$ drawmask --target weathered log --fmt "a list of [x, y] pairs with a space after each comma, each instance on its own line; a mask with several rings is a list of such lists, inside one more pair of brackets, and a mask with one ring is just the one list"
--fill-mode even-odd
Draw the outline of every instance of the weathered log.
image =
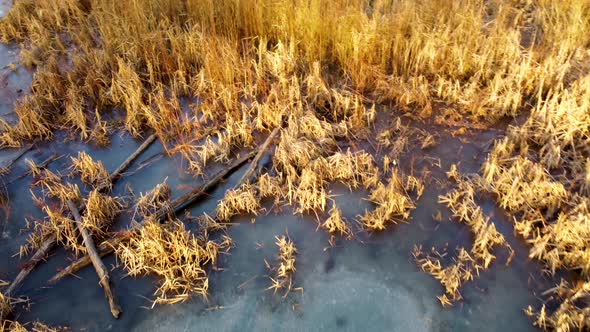
[[96, 247], [91, 236], [83, 224], [77, 206], [72, 201], [68, 200], [67, 203], [70, 210], [74, 218], [78, 230], [82, 236], [87, 253], [90, 258], [98, 276], [101, 287], [102, 287], [108, 302], [112, 315], [117, 319], [122, 311], [116, 302], [110, 286], [110, 277], [106, 268], [96, 250]]
[[[45, 168], [51, 163], [63, 157], [57, 154], [53, 154], [48, 158], [38, 165], [36, 166], [39, 168]], [[31, 174], [32, 170], [27, 170], [20, 175], [13, 179], [5, 183], [5, 186], [9, 185]]]
[[14, 164], [17, 161], [27, 152], [32, 149], [33, 145], [31, 143], [30, 145], [23, 149], [12, 159], [5, 164], [7, 165], [1, 166], [3, 168], [10, 169]]
[[[150, 219], [153, 220], [162, 221], [168, 215], [176, 215], [190, 205], [200, 198], [206, 195], [211, 189], [246, 162], [256, 156], [258, 150], [254, 150], [245, 156], [241, 158], [228, 167], [218, 173], [208, 181], [202, 185], [182, 195], [171, 202], [167, 208], [160, 209], [154, 213]], [[98, 248], [98, 255], [101, 257], [113, 253], [118, 244], [126, 240], [132, 235], [134, 231], [138, 230], [144, 224], [139, 224], [126, 231], [116, 233], [115, 236], [101, 243]], [[86, 255], [73, 262], [68, 266], [60, 271], [49, 280], [50, 283], [54, 283], [60, 280], [67, 275], [72, 274], [78, 271], [91, 263], [90, 257]]]
[[43, 260], [45, 257], [47, 252], [52, 248], [56, 241], [57, 238], [54, 234], [41, 245], [37, 251], [31, 258], [27, 264], [26, 263], [17, 276], [9, 286], [4, 293], [5, 297], [10, 297], [15, 290], [22, 282], [39, 261]]
[[249, 182], [253, 181], [253, 178], [256, 177], [255, 171], [258, 170], [258, 164], [260, 160], [264, 155], [272, 142], [279, 132], [281, 128], [279, 125], [278, 127], [274, 129], [261, 146], [257, 154], [247, 169], [238, 182], [241, 186], [242, 183]]
[[[120, 178], [122, 174], [140, 154], [144, 152], [156, 139], [157, 135], [154, 133], [147, 138], [126, 160], [122, 162], [118, 168], [110, 174], [109, 179], [111, 184], [115, 182], [118, 178]], [[101, 191], [108, 188], [109, 183], [105, 183], [96, 190]]]

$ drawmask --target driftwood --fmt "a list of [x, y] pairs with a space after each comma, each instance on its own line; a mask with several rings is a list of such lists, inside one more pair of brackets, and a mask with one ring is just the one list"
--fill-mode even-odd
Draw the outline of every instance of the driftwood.
[[[245, 156], [241, 158], [228, 167], [216, 174], [215, 176], [205, 183], [175, 199], [165, 208], [160, 209], [151, 216], [150, 220], [162, 221], [166, 216], [177, 214], [199, 199], [206, 195], [211, 189], [246, 162], [256, 156], [258, 151], [254, 150]], [[117, 233], [116, 232], [115, 236], [101, 243], [98, 248], [98, 255], [101, 257], [113, 253], [117, 245], [126, 240], [132, 235], [134, 231], [138, 230], [144, 224], [139, 224], [126, 231]], [[60, 271], [49, 280], [50, 283], [54, 283], [66, 276], [74, 273], [91, 263], [90, 257], [86, 255], [73, 262], [68, 266]]]
[[[37, 165], [38, 168], [45, 168], [51, 163], [61, 158], [63, 155], [62, 156], [55, 154], [53, 154], [48, 158], [44, 160], [41, 164]], [[32, 170], [27, 170], [20, 175], [13, 179], [5, 183], [5, 186], [9, 185], [31, 174]]]
[[33, 145], [31, 144], [22, 150], [12, 159], [6, 163], [6, 165], [1, 166], [1, 167], [9, 170], [14, 164], [17, 161], [27, 152], [32, 149]]
[[76, 205], [72, 201], [68, 200], [67, 203], [77, 225], [78, 230], [82, 236], [85, 247], [99, 278], [100, 285], [103, 289], [108, 302], [112, 315], [117, 319], [122, 311], [116, 302], [110, 286], [110, 277], [104, 264], [97, 253], [95, 244], [91, 236], [83, 225], [80, 214]]
[[[30, 260], [25, 264], [25, 268], [21, 269], [18, 274], [5, 293], [6, 297], [14, 292], [39, 262], [45, 257], [56, 242], [56, 236], [52, 235], [45, 240]], [[131, 165], [132, 162], [154, 142], [156, 135], [152, 135], [132, 154], [109, 176], [111, 183], [113, 183], [120, 178], [124, 170]], [[103, 190], [109, 188], [109, 185], [104, 185], [99, 189]], [[1, 320], [5, 317], [0, 316]], [[83, 210], [81, 208], [77, 210]]]
[[251, 182], [256, 176], [256, 170], [258, 170], [258, 164], [260, 160], [264, 155], [272, 142], [279, 132], [281, 127], [279, 126], [274, 129], [261, 146], [257, 154], [247, 169], [238, 182], [239, 185], [246, 182]]
[[[122, 175], [122, 174], [140, 154], [144, 152], [156, 139], [157, 135], [154, 133], [147, 138], [136, 150], [136, 151], [129, 156], [117, 169], [110, 174], [110, 182], [112, 183]], [[98, 191], [106, 189], [106, 185], [105, 188], [100, 187]]]
[[22, 268], [20, 272], [14, 280], [9, 286], [4, 293], [5, 297], [10, 297], [15, 290], [25, 278], [31, 270], [35, 267], [36, 263], [37, 263], [45, 258], [47, 252], [52, 248], [56, 241], [57, 237], [53, 234], [48, 240], [44, 242], [34, 255], [31, 258], [27, 264]]

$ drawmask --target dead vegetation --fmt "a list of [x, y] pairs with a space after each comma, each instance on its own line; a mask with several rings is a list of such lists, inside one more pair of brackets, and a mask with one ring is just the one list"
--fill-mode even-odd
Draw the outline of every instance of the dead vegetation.
[[271, 271], [272, 275], [268, 277], [271, 281], [271, 286], [269, 286], [268, 290], [272, 290], [275, 294], [277, 291], [284, 292], [283, 297], [285, 297], [293, 290], [301, 290], [301, 288], [295, 288], [293, 284], [293, 275], [296, 270], [295, 266], [297, 250], [292, 240], [287, 235], [275, 236], [276, 241], [275, 243], [279, 250], [276, 260], [276, 265], [273, 266], [265, 261], [267, 268]]
[[96, 163], [86, 152], [79, 152], [77, 157], [71, 157], [72, 165], [72, 170], [79, 174], [82, 181], [87, 184], [91, 185], [96, 188], [105, 186], [109, 187], [111, 185], [108, 173], [100, 161]]
[[135, 211], [134, 216], [138, 216], [141, 218], [147, 218], [153, 214], [157, 211], [161, 209], [166, 209], [169, 203], [171, 194], [171, 190], [167, 183], [163, 182], [155, 186], [155, 187], [145, 194], [141, 194], [137, 201], [135, 205]]
[[456, 256], [452, 256], [451, 260], [444, 268], [442, 263], [444, 255], [438, 252], [436, 248], [432, 248], [430, 253], [425, 254], [420, 246], [415, 246], [412, 254], [418, 266], [425, 272], [437, 279], [445, 289], [445, 293], [437, 297], [443, 306], [451, 305], [455, 302], [461, 300], [462, 296], [459, 291], [463, 284], [479, 276], [480, 272], [487, 270], [496, 258], [494, 252], [499, 248], [504, 248], [509, 254], [506, 262], [507, 266], [515, 253], [504, 237], [496, 228], [495, 224], [491, 222], [489, 217], [485, 216], [482, 209], [476, 202], [478, 195], [479, 182], [482, 180], [478, 177], [469, 178], [459, 173], [454, 163], [447, 173], [448, 178], [454, 181], [456, 187], [444, 195], [439, 196], [438, 202], [445, 205], [452, 212], [453, 218], [469, 227], [473, 240], [473, 244], [469, 250], [463, 247], [458, 248]]
[[22, 324], [16, 321], [11, 321], [5, 320], [0, 323], [0, 331], [15, 332], [61, 332], [70, 331], [70, 328], [60, 327], [51, 327], [37, 321], [29, 324]]
[[196, 294], [206, 298], [209, 286], [207, 268], [216, 264], [219, 251], [225, 249], [217, 243], [206, 238], [197, 238], [185, 229], [184, 224], [179, 221], [173, 221], [163, 224], [151, 221], [147, 221], [142, 228], [131, 236], [128, 242], [121, 243], [116, 249], [116, 253], [129, 275], [134, 276], [153, 274], [160, 278], [160, 284], [154, 294], [156, 298], [153, 303], [155, 305], [161, 303], [176, 303], [186, 301], [191, 295]]
[[[179, 153], [194, 176], [201, 176], [211, 163], [229, 163], [234, 152], [253, 145], [259, 135], [280, 128], [272, 158], [272, 174], [263, 174], [258, 181], [227, 193], [218, 205], [217, 218], [226, 221], [240, 213], [258, 214], [262, 198], [274, 198], [275, 206], [286, 203], [298, 214], [316, 214], [328, 232], [346, 236], [350, 235], [336, 206], [327, 211], [331, 182], [343, 182], [352, 190], [362, 187], [371, 192], [369, 199], [376, 207], [359, 218], [366, 229], [382, 230], [391, 224], [406, 220], [425, 187], [421, 181], [396, 169], [395, 160], [406, 150], [410, 141], [399, 120], [379, 133], [372, 133], [377, 110], [388, 103], [419, 117], [435, 116], [435, 123], [453, 126], [473, 127], [527, 112], [529, 118], [521, 126], [509, 128], [506, 138], [497, 141], [481, 170], [482, 178], [473, 184], [459, 178], [458, 187], [440, 199], [471, 231], [475, 241], [472, 250], [463, 249], [447, 269], [432, 260], [420, 260], [422, 268], [443, 282], [448, 296], [440, 300], [444, 303], [458, 299], [457, 285], [469, 279], [470, 264], [487, 268], [495, 258], [495, 247], [510, 247], [475, 202], [473, 185], [496, 196], [498, 204], [513, 214], [515, 230], [530, 244], [530, 257], [545, 261], [548, 271], [572, 270], [587, 284], [589, 275], [588, 196], [590, 192], [590, 76], [587, 72], [590, 61], [590, 3], [586, 0], [564, 1], [410, 1], [241, 0], [219, 5], [208, 1], [91, 0], [82, 2], [71, 0], [19, 0], [0, 22], [0, 40], [20, 44], [22, 64], [35, 69], [31, 92], [15, 104], [15, 121], [0, 121], [0, 147], [18, 147], [31, 140], [53, 138], [55, 130], [66, 129], [83, 139], [105, 145], [111, 128], [122, 128], [137, 137], [154, 130], [170, 155]], [[61, 205], [50, 207], [40, 198], [35, 200], [43, 206], [48, 218], [37, 226], [42, 234], [57, 234], [59, 242], [77, 251], [78, 240], [63, 209], [67, 200], [92, 206], [84, 216], [88, 228], [98, 237], [121, 206], [96, 192], [85, 200], [77, 185], [63, 182], [60, 174], [31, 167], [43, 194]], [[544, 313], [537, 325], [550, 329], [588, 328], [588, 311], [574, 303], [581, 296], [577, 291], [562, 291], [564, 305], [554, 313]], [[82, 153], [72, 161], [83, 182], [100, 189], [108, 178], [103, 167]], [[371, 155], [358, 149], [341, 151], [339, 142], [375, 136], [380, 148], [390, 149], [389, 155], [376, 163]], [[167, 199], [164, 186], [138, 203], [138, 215], [145, 218]], [[437, 142], [431, 133], [422, 133], [422, 149], [432, 147]], [[181, 106], [181, 97], [190, 105]]]

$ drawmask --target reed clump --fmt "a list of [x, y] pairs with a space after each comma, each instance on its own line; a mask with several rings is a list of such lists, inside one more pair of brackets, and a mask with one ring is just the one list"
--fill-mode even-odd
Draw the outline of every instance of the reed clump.
[[421, 246], [415, 246], [412, 252], [412, 254], [418, 265], [423, 271], [431, 275], [441, 283], [445, 290], [445, 294], [437, 296], [443, 306], [450, 306], [455, 302], [461, 300], [462, 296], [459, 291], [462, 284], [468, 281], [473, 280], [474, 274], [479, 274], [480, 267], [476, 261], [464, 248], [460, 248], [456, 257], [453, 257], [451, 262], [444, 268], [441, 262], [443, 256], [433, 247], [430, 254], [425, 254], [422, 250]]
[[[352, 175], [350, 156], [335, 155], [339, 139], [368, 137], [380, 105], [391, 104], [418, 117], [435, 116], [435, 123], [474, 128], [505, 117], [528, 114], [524, 124], [509, 129], [506, 139], [498, 141], [482, 169], [482, 186], [497, 197], [498, 204], [513, 213], [517, 231], [531, 243], [532, 255], [548, 263], [548, 270], [563, 268], [584, 272], [587, 244], [583, 237], [575, 245], [562, 239], [565, 234], [586, 237], [583, 202], [588, 198], [590, 183], [588, 119], [590, 94], [589, 55], [590, 5], [587, 0], [561, 1], [461, 1], [269, 0], [241, 0], [219, 5], [203, 0], [153, 2], [149, 0], [51, 0], [44, 1], [18, 0], [0, 23], [0, 40], [19, 44], [22, 65], [36, 68], [30, 93], [15, 103], [16, 120], [0, 122], [0, 147], [20, 147], [24, 141], [52, 138], [55, 130], [69, 128], [81, 137], [102, 144], [108, 141], [107, 128], [123, 128], [136, 137], [155, 130], [170, 154], [179, 152], [195, 176], [201, 175], [209, 162], [228, 162], [232, 151], [252, 145], [256, 135], [284, 125], [272, 161], [281, 193], [274, 186], [263, 194], [276, 196], [294, 206], [301, 213], [324, 211], [330, 181], [346, 181], [353, 189], [360, 184], [374, 190], [370, 198], [378, 207], [361, 218], [370, 229], [382, 229], [389, 221], [406, 218], [414, 203], [406, 195], [405, 185], [379, 182], [379, 173], [368, 167], [364, 176]], [[477, 250], [485, 265], [491, 262], [490, 243], [499, 244], [498, 232], [468, 203], [456, 205], [457, 217], [486, 236]], [[394, 160], [408, 148], [408, 135], [395, 125], [376, 136]], [[48, 194], [62, 201], [81, 200], [75, 185], [57, 185], [45, 171], [40, 180]], [[421, 189], [415, 182], [406, 185], [418, 195]], [[422, 147], [429, 147], [433, 141], [425, 135]], [[190, 101], [188, 107], [181, 106], [180, 98]], [[205, 135], [203, 128], [217, 129]]]
[[3, 320], [0, 324], [0, 331], [13, 332], [29, 332], [27, 331], [36, 332], [61, 332], [70, 331], [70, 329], [66, 327], [51, 327], [40, 322], [36, 321], [32, 323], [22, 324], [16, 321]]
[[242, 184], [239, 188], [226, 191], [223, 199], [218, 202], [216, 213], [218, 220], [228, 222], [234, 215], [245, 214], [257, 215], [260, 208], [260, 203], [254, 186], [247, 184]]
[[350, 227], [343, 216], [341, 210], [333, 203], [332, 208], [328, 212], [329, 216], [321, 225], [329, 234], [342, 236], [351, 239], [352, 237], [352, 231]]
[[198, 238], [185, 229], [184, 223], [174, 220], [164, 224], [148, 220], [141, 229], [133, 233], [128, 242], [122, 243], [116, 248], [116, 255], [121, 261], [130, 276], [151, 275], [157, 276], [160, 280], [158, 288], [154, 293], [155, 299], [152, 305], [161, 304], [171, 304], [187, 301], [191, 295], [196, 294], [206, 298], [209, 285], [207, 268], [216, 264], [220, 248], [219, 244], [206, 238]]
[[477, 176], [471, 179], [458, 173], [457, 167], [453, 164], [447, 174], [448, 178], [455, 182], [455, 188], [444, 195], [439, 196], [438, 202], [447, 206], [458, 221], [465, 224], [470, 230], [473, 237], [473, 243], [470, 250], [460, 247], [456, 256], [451, 258], [451, 262], [444, 268], [441, 262], [443, 256], [433, 247], [430, 254], [424, 254], [420, 246], [416, 246], [413, 251], [414, 258], [418, 266], [425, 272], [437, 279], [445, 289], [445, 294], [437, 296], [443, 306], [449, 306], [463, 298], [459, 291], [463, 284], [474, 279], [483, 270], [487, 270], [492, 262], [496, 259], [494, 252], [498, 247], [503, 248], [510, 253], [505, 264], [508, 265], [515, 252], [492, 222], [483, 213], [482, 209], [476, 202], [477, 188], [481, 188], [479, 182], [483, 181]]
[[295, 289], [293, 283], [293, 275], [296, 270], [295, 266], [297, 250], [292, 240], [287, 235], [275, 236], [276, 241], [275, 243], [279, 250], [276, 260], [276, 266], [271, 266], [267, 261], [266, 264], [272, 273], [272, 276], [268, 276], [271, 281], [271, 285], [268, 289], [273, 290], [274, 294], [278, 291], [284, 291], [283, 297], [286, 297], [291, 291]]
[[85, 152], [78, 152], [78, 157], [71, 157], [72, 167], [71, 165], [72, 170], [79, 174], [82, 182], [89, 184], [96, 188], [103, 187], [110, 188], [111, 184], [110, 177], [108, 173], [104, 167], [101, 161], [96, 162]]
[[492, 253], [494, 247], [503, 247], [511, 253], [509, 259], [506, 263], [508, 264], [513, 254], [513, 250], [501, 233], [497, 231], [494, 223], [489, 221], [488, 217], [484, 216], [482, 209], [475, 201], [475, 191], [474, 186], [470, 180], [459, 177], [456, 189], [446, 194], [439, 197], [439, 203], [445, 204], [452, 212], [454, 217], [469, 227], [474, 238], [471, 253], [476, 260], [482, 265], [483, 269], [487, 269], [491, 263], [496, 257]]
[[[529, 257], [538, 259], [545, 263], [547, 272], [554, 274], [560, 269], [574, 271], [583, 284], [589, 281], [588, 253], [589, 247], [587, 227], [589, 215], [588, 208], [588, 193], [586, 185], [589, 123], [587, 98], [590, 94], [590, 76], [586, 74], [574, 74], [575, 70], [565, 75], [570, 84], [560, 84], [548, 90], [546, 94], [538, 96], [537, 104], [523, 125], [509, 128], [506, 138], [497, 141], [482, 167], [483, 187], [494, 194], [499, 205], [509, 210], [513, 216], [514, 228], [529, 244]], [[553, 294], [556, 311], [544, 306], [534, 313], [532, 307], [528, 310], [529, 314], [536, 317], [536, 325], [545, 329], [567, 330], [588, 328], [589, 323], [587, 306], [576, 300], [580, 295], [568, 287], [559, 287], [560, 293], [549, 292], [544, 295]]]
[[410, 183], [406, 181], [405, 184], [397, 170], [393, 169], [390, 177], [386, 184], [379, 182], [369, 197], [369, 200], [377, 206], [373, 211], [366, 211], [361, 220], [364, 226], [371, 230], [384, 230], [388, 223], [398, 224], [398, 222], [408, 220], [411, 212], [416, 206], [405, 190], [414, 187], [414, 180]]
[[535, 313], [530, 305], [524, 312], [534, 318], [534, 324], [539, 327], [545, 330], [566, 331], [573, 329], [583, 330], [588, 327], [590, 318], [590, 308], [586, 305], [590, 295], [590, 282], [580, 282], [573, 287], [563, 280], [562, 280], [559, 285], [545, 292], [544, 295], [552, 295], [559, 304], [556, 310], [549, 314], [547, 312], [545, 303], [539, 311]]
[[82, 223], [85, 229], [92, 235], [104, 237], [104, 236], [117, 215], [122, 211], [123, 206], [118, 198], [110, 196], [111, 195], [102, 194], [96, 189], [95, 189], [89, 193], [87, 199], [85, 199], [85, 211], [82, 217]]
[[145, 219], [160, 209], [167, 209], [168, 205], [170, 201], [171, 194], [171, 190], [167, 183], [163, 182], [164, 183], [157, 184], [155, 187], [145, 194], [141, 194], [137, 201], [135, 205], [135, 215]]

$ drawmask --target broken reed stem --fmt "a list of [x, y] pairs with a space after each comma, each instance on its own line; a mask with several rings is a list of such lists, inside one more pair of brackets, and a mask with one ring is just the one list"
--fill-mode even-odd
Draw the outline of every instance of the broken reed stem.
[[248, 168], [242, 176], [238, 182], [239, 184], [246, 183], [246, 181], [251, 183], [252, 178], [256, 176], [255, 172], [258, 168], [258, 164], [268, 148], [270, 147], [272, 141], [276, 137], [280, 130], [282, 126], [277, 126], [271, 133], [260, 148], [259, 152], [257, 154], [252, 161]]
[[110, 286], [110, 277], [106, 268], [99, 255], [97, 254], [96, 247], [92, 238], [88, 232], [84, 227], [82, 223], [80, 214], [76, 205], [70, 200], [66, 201], [73, 216], [78, 229], [83, 238], [84, 245], [100, 280], [100, 284], [104, 291], [113, 317], [118, 318], [121, 312], [120, 308], [116, 302]]
[[[38, 262], [42, 260], [53, 246], [57, 240], [56, 235], [52, 235], [46, 239], [30, 260], [25, 264], [25, 268], [21, 269], [19, 273], [8, 289], [10, 292], [6, 291], [5, 295], [9, 295], [16, 289], [17, 289], [24, 280], [33, 269]], [[155, 135], [152, 135], [133, 153], [109, 176], [111, 185], [115, 183], [121, 176], [124, 170], [129, 167], [132, 162], [142, 153], [146, 150], [155, 139]], [[98, 188], [103, 190], [109, 187], [107, 186], [103, 188]], [[79, 210], [83, 210], [82, 206]]]
[[[170, 203], [169, 207], [160, 209], [151, 216], [150, 220], [161, 221], [167, 215], [175, 215], [203, 196], [231, 173], [255, 156], [258, 150], [254, 150], [245, 156], [236, 161], [236, 162], [218, 173], [206, 183], [188, 192], [177, 198]], [[129, 238], [133, 232], [141, 228], [143, 223], [123, 232], [118, 233], [113, 237], [105, 241], [98, 246], [98, 256], [103, 257], [114, 252], [119, 243]], [[53, 276], [48, 282], [54, 283], [60, 280], [66, 276], [74, 273], [78, 271], [91, 263], [90, 257], [85, 255], [72, 263]]]

